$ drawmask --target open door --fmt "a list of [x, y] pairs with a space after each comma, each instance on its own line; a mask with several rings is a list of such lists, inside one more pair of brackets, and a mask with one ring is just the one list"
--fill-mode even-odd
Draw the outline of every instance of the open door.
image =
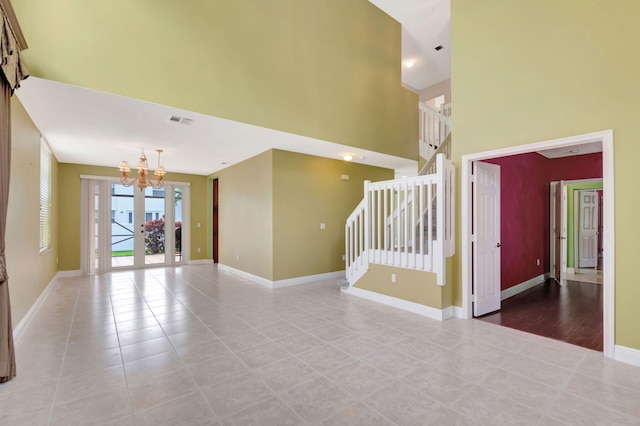
[[213, 213], [212, 222], [212, 227], [213, 233], [212, 238], [213, 262], [218, 264], [219, 260], [219, 205], [218, 207], [219, 199], [219, 183], [218, 179], [213, 179], [213, 191], [212, 195], [213, 203], [212, 209]]
[[551, 270], [553, 274], [553, 278], [560, 284], [562, 281], [562, 241], [563, 236], [562, 229], [563, 212], [562, 205], [562, 182], [552, 182], [550, 187], [551, 193], [551, 239], [552, 243], [551, 252]]
[[481, 162], [474, 162], [473, 209], [473, 232], [474, 236], [473, 255], [474, 316], [480, 316], [501, 309], [501, 291], [500, 269], [501, 265], [500, 220], [500, 166]]
[[596, 268], [597, 264], [598, 246], [598, 234], [599, 214], [598, 195], [597, 191], [579, 191], [579, 242], [578, 246], [579, 250], [579, 255], [578, 268]]

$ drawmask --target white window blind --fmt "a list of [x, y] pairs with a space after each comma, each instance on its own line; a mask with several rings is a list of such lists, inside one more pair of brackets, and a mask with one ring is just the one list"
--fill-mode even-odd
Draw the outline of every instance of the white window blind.
[[39, 242], [40, 252], [49, 249], [51, 245], [51, 154], [44, 141], [41, 141], [40, 160], [40, 215], [39, 219], [40, 223]]

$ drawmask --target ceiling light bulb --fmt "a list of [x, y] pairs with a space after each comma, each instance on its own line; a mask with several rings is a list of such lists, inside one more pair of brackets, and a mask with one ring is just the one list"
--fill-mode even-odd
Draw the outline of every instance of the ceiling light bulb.
[[344, 156], [343, 154], [343, 159], [346, 161], [351, 161], [353, 159], [353, 155], [349, 154], [345, 154]]
[[411, 68], [415, 65], [415, 61], [412, 59], [405, 61], [404, 64], [406, 68]]

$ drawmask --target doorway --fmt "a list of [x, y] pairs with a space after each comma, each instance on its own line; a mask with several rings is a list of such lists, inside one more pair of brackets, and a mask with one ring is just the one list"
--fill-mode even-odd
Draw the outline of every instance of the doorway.
[[604, 193], [602, 179], [598, 178], [551, 182], [551, 198], [550, 221], [552, 225], [551, 230], [551, 243], [552, 277], [557, 279], [561, 283], [565, 280], [603, 284], [603, 235], [604, 231], [602, 217]]
[[213, 203], [212, 210], [213, 214], [212, 221], [212, 241], [213, 261], [216, 265], [219, 261], [219, 205], [218, 207], [219, 199], [219, 182], [217, 178], [213, 180], [212, 197]]
[[164, 187], [156, 188], [148, 187], [143, 190], [131, 186], [127, 187], [115, 180], [92, 177], [82, 177], [81, 184], [83, 213], [82, 218], [82, 271], [87, 274], [106, 272], [111, 270], [183, 264], [189, 260], [188, 245], [189, 228], [188, 214], [189, 184], [165, 183]]
[[605, 356], [612, 357], [614, 348], [614, 268], [605, 268], [608, 264], [613, 265], [614, 253], [614, 238], [613, 233], [614, 215], [613, 192], [613, 131], [608, 131], [594, 133], [519, 146], [487, 152], [466, 155], [462, 157], [462, 269], [463, 276], [462, 283], [462, 318], [471, 318], [473, 309], [473, 294], [475, 261], [473, 256], [474, 246], [474, 228], [473, 223], [474, 211], [473, 194], [474, 182], [472, 176], [472, 171], [475, 164], [482, 160], [536, 152], [553, 149], [565, 149], [570, 150], [589, 145], [600, 144], [602, 152], [603, 200], [603, 226], [607, 231], [602, 237], [604, 271], [603, 275], [602, 300], [603, 343]]

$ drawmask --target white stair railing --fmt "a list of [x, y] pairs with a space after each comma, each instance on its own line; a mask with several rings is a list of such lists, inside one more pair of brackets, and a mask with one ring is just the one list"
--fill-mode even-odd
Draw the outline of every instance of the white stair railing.
[[440, 153], [437, 158], [437, 174], [373, 183], [365, 181], [365, 195], [363, 200], [348, 218], [345, 229], [347, 279], [350, 287], [367, 272], [370, 263], [438, 273], [437, 285], [445, 285], [445, 258], [453, 255], [454, 243], [453, 206], [454, 166]]
[[442, 106], [442, 112], [434, 110], [421, 102], [419, 104], [419, 123], [420, 155], [427, 160], [434, 156], [437, 149], [449, 134], [451, 130], [451, 107], [449, 103]]

